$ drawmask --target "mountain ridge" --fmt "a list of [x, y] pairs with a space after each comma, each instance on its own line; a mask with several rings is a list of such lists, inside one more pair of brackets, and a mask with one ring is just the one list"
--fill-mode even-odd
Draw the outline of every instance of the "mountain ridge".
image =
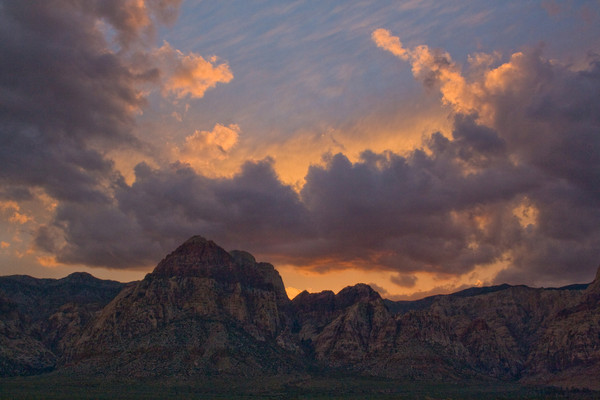
[[[87, 274], [74, 274], [60, 280], [39, 280], [21, 277], [0, 277], [0, 372], [2, 376], [36, 374], [52, 371], [82, 375], [102, 374], [107, 376], [154, 377], [167, 376], [196, 377], [213, 375], [256, 376], [287, 374], [308, 374], [323, 371], [401, 379], [424, 379], [460, 381], [466, 379], [492, 379], [505, 382], [582, 387], [600, 390], [599, 383], [588, 377], [600, 375], [600, 271], [593, 283], [552, 289], [505, 285], [469, 289], [448, 295], [433, 296], [413, 302], [394, 303], [383, 298], [367, 284], [346, 287], [339, 292], [301, 293], [291, 300], [287, 297], [281, 276], [271, 264], [259, 262], [248, 252], [235, 250], [227, 252], [212, 241], [195, 235], [166, 256], [143, 280], [126, 284], [98, 280]], [[54, 304], [42, 312], [27, 309], [46, 294], [52, 285], [63, 287], [64, 304]], [[99, 298], [93, 288], [111, 288], [119, 294]]]

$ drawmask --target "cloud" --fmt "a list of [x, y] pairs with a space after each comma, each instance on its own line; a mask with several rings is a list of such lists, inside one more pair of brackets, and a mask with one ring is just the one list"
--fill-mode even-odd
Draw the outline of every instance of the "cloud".
[[[177, 16], [181, 0], [106, 0], [104, 1], [92, 1], [75, 3], [76, 6], [84, 8], [86, 12], [100, 17], [110, 25], [110, 29], [115, 31], [116, 42], [125, 49], [139, 42], [153, 40], [157, 24], [168, 24], [174, 22]], [[70, 11], [66, 8], [61, 11]]]
[[[54, 204], [44, 218], [26, 222], [27, 229], [35, 231], [35, 247], [46, 264], [71, 264], [123, 269], [148, 268], [193, 233], [207, 236], [229, 249], [242, 248], [272, 262], [323, 272], [347, 268], [389, 271], [403, 288], [416, 284], [412, 278], [418, 271], [435, 278], [463, 277], [475, 270], [505, 266], [496, 281], [545, 285], [586, 280], [597, 267], [600, 244], [600, 136], [600, 115], [600, 60], [592, 57], [580, 68], [545, 59], [540, 48], [525, 49], [509, 56], [477, 53], [462, 67], [446, 51], [425, 46], [407, 48], [387, 30], [375, 30], [371, 36], [374, 43], [408, 63], [414, 78], [425, 86], [427, 93], [437, 92], [450, 122], [448, 131], [427, 130], [419, 147], [396, 152], [367, 150], [355, 156], [356, 147], [337, 140], [337, 132], [322, 136], [294, 125], [295, 132], [310, 132], [290, 141], [289, 149], [299, 149], [288, 159], [324, 151], [324, 160], [307, 168], [303, 184], [295, 187], [283, 182], [275, 170], [276, 157], [244, 162], [234, 174], [208, 177], [202, 163], [228, 158], [240, 145], [241, 127], [210, 122], [211, 130], [194, 131], [169, 155], [138, 163], [126, 181], [108, 153], [148, 147], [138, 124], [138, 115], [147, 108], [149, 90], [179, 100], [203, 97], [209, 89], [233, 79], [228, 64], [211, 57], [183, 53], [166, 43], [155, 47], [153, 35], [160, 23], [173, 21], [179, 1], [113, 1], [27, 2], [0, 0], [0, 160], [1, 199], [19, 206], [1, 209], [5, 220], [16, 225], [25, 218], [36, 218], [34, 202]], [[320, 108], [312, 103], [300, 110]], [[362, 135], [370, 135], [368, 123]]]
[[57, 261], [71, 264], [80, 263], [111, 268], [131, 268], [152, 266], [165, 254], [191, 235], [200, 233], [217, 241], [225, 247], [232, 248], [242, 243], [249, 249], [259, 249], [265, 254], [277, 252], [278, 246], [291, 244], [308, 234], [307, 216], [295, 191], [279, 181], [269, 160], [255, 163], [246, 163], [238, 174], [230, 178], [208, 178], [198, 174], [187, 165], [175, 164], [167, 168], [154, 169], [146, 164], [139, 164], [135, 170], [135, 182], [130, 186], [122, 182], [115, 190], [114, 201], [91, 204], [65, 204], [60, 206], [52, 223], [38, 230], [36, 242], [40, 248], [57, 255]]
[[[463, 145], [436, 134], [431, 136], [430, 155], [421, 150], [415, 150], [406, 158], [392, 153], [376, 154], [365, 151], [360, 162], [352, 163], [341, 154], [332, 157], [325, 167], [314, 166], [309, 171], [301, 195], [319, 230], [321, 246], [312, 249], [314, 257], [334, 258], [341, 261], [351, 259], [363, 268], [384, 268], [405, 272], [423, 271], [458, 274], [466, 273], [476, 266], [496, 262], [502, 255], [505, 248], [493, 242], [500, 228], [514, 226], [519, 222], [514, 216], [506, 218], [512, 206], [523, 192], [535, 186], [535, 174], [507, 162], [495, 161], [494, 167], [465, 175], [462, 159], [456, 155], [462, 152], [453, 147]], [[491, 218], [488, 224], [479, 223], [485, 217]]]
[[[117, 185], [113, 199], [92, 207], [104, 210], [96, 214], [88, 208], [63, 208], [50, 228], [66, 238], [66, 245], [51, 248], [61, 262], [79, 262], [123, 268], [151, 264], [188, 235], [199, 233], [218, 241], [228, 248], [243, 247], [265, 260], [323, 272], [349, 267], [397, 272], [397, 283], [409, 288], [414, 273], [425, 272], [442, 278], [464, 276], [478, 268], [498, 268], [499, 262], [506, 265], [495, 280], [540, 285], [585, 281], [597, 266], [600, 243], [600, 212], [597, 189], [600, 141], [597, 136], [599, 121], [590, 104], [598, 104], [600, 64], [592, 60], [584, 71], [544, 60], [537, 48], [517, 54], [498, 67], [482, 56], [473, 74], [463, 78], [467, 88], [488, 88], [475, 93], [465, 93], [472, 103], [469, 113], [460, 113], [461, 95], [447, 105], [453, 107], [451, 131], [447, 137], [437, 131], [427, 136], [422, 147], [403, 153], [364, 151], [355, 162], [342, 153], [326, 155], [322, 163], [310, 167], [299, 193], [278, 178], [271, 159], [246, 163], [234, 177], [209, 178], [183, 164], [154, 168], [142, 163], [136, 168], [134, 183]], [[235, 135], [224, 127], [190, 136], [199, 149], [228, 147]], [[114, 241], [115, 226], [121, 236], [132, 240]], [[94, 235], [86, 232], [85, 226], [99, 226]], [[155, 243], [151, 251], [144, 251], [143, 243]], [[37, 238], [43, 243], [43, 230]]]
[[505, 180], [497, 175], [502, 164], [511, 163], [524, 173], [535, 175], [530, 186], [517, 190], [535, 212], [534, 222], [522, 228], [511, 227], [513, 237], [519, 237], [507, 247], [505, 255], [511, 266], [499, 274], [498, 281], [548, 283], [578, 279], [597, 265], [600, 231], [597, 223], [600, 219], [597, 184], [600, 180], [600, 119], [591, 109], [600, 102], [600, 61], [592, 56], [585, 67], [577, 69], [544, 59], [541, 48], [528, 49], [511, 55], [508, 61], [495, 66], [496, 55], [470, 57], [472, 67], [464, 75], [448, 56], [434, 57], [425, 45], [407, 51], [414, 76], [428, 86], [439, 88], [444, 102], [454, 111], [455, 127], [452, 140], [433, 135], [429, 142], [435, 154], [453, 154], [453, 158], [463, 160], [466, 171], [490, 174], [490, 181], [501, 182]]
[[395, 275], [390, 278], [391, 282], [401, 287], [410, 288], [416, 287], [415, 286], [418, 278], [412, 275]]
[[377, 46], [386, 50], [403, 60], [411, 62], [413, 76], [428, 87], [439, 87], [443, 102], [452, 105], [458, 112], [469, 113], [473, 111], [473, 103], [476, 90], [468, 86], [458, 67], [447, 52], [437, 49], [431, 49], [425, 45], [418, 46], [412, 49], [404, 49], [398, 37], [392, 36], [390, 32], [384, 29], [378, 29], [373, 32], [372, 37]]
[[202, 131], [196, 130], [193, 134], [186, 137], [183, 146], [174, 149], [174, 155], [175, 159], [181, 162], [189, 164], [206, 173], [209, 166], [216, 160], [222, 160], [228, 157], [230, 151], [237, 143], [241, 129], [238, 125], [232, 124], [225, 126], [221, 124], [216, 124], [212, 131]]
[[390, 52], [401, 59], [406, 60], [409, 58], [409, 53], [403, 46], [399, 38], [391, 35], [390, 32], [384, 29], [378, 29], [372, 32], [372, 37], [373, 41], [377, 44], [377, 46]]
[[215, 87], [217, 83], [227, 83], [233, 79], [233, 75], [227, 63], [216, 64], [218, 60], [215, 56], [208, 61], [198, 54], [193, 53], [185, 54], [178, 50], [173, 48], [166, 41], [162, 46], [153, 53], [152, 56], [160, 67], [163, 90], [174, 95], [179, 99], [187, 97], [196, 98], [201, 98], [207, 90]]
[[[115, 206], [115, 190], [125, 183], [109, 154], [113, 152], [151, 151], [137, 127], [137, 118], [147, 106], [149, 91], [163, 89], [180, 97], [199, 97], [218, 82], [226, 82], [232, 78], [226, 63], [207, 61], [195, 53], [185, 54], [166, 44], [159, 48], [154, 45], [156, 31], [161, 24], [172, 23], [176, 18], [180, 0], [131, 0], [119, 1], [105, 0], [25, 2], [0, 0], [0, 135], [0, 178], [2, 199], [16, 202], [21, 206], [3, 220], [7, 226], [27, 223], [28, 229], [40, 229], [35, 242], [43, 249], [61, 254], [56, 258], [92, 265], [103, 265], [99, 253], [111, 234], [99, 224], [97, 232], [86, 235], [88, 242], [73, 240], [64, 248], [65, 238], [76, 232], [97, 229], [91, 224], [104, 218], [115, 223], [115, 231], [147, 240], [139, 227], [118, 224], [129, 221]], [[122, 246], [132, 245], [132, 255], [116, 263], [133, 265], [131, 258], [144, 253], [129, 241]], [[48, 197], [57, 205], [47, 215], [40, 212]], [[75, 249], [79, 245], [85, 246], [90, 258], [80, 257]], [[72, 222], [64, 226], [55, 225], [58, 220]], [[82, 216], [80, 221], [69, 220], [70, 215]]]

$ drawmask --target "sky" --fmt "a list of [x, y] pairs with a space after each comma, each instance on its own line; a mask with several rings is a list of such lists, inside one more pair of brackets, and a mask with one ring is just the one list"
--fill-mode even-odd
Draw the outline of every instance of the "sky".
[[593, 280], [600, 261], [600, 1], [356, 1], [310, 1], [50, 0], [39, 2], [0, 0], [0, 275], [20, 274], [57, 278], [82, 270], [101, 278], [128, 281], [142, 279], [165, 256], [191, 235], [202, 235], [228, 250], [243, 249], [278, 268], [291, 298], [300, 291], [340, 290], [347, 285], [366, 282], [388, 299], [415, 299], [470, 287], [506, 283], [550, 288]]

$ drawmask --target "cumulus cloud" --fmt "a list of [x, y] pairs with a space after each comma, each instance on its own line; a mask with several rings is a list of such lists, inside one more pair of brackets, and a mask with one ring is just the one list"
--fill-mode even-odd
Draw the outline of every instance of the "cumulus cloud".
[[[225, 63], [216, 65], [193, 53], [185, 54], [166, 44], [157, 49], [149, 40], [159, 24], [174, 21], [180, 1], [129, 0], [123, 1], [61, 1], [25, 2], [2, 0], [0, 20], [0, 105], [0, 155], [3, 160], [0, 177], [7, 193], [23, 187], [41, 187], [53, 197], [67, 200], [104, 196], [106, 182], [115, 174], [114, 165], [105, 155], [107, 150], [130, 146], [140, 146], [140, 138], [134, 133], [136, 117], [146, 104], [145, 92], [149, 85], [160, 86], [161, 78], [165, 89], [179, 96], [199, 97], [218, 82], [227, 82], [233, 76]], [[115, 49], [114, 40], [121, 47]]]
[[[268, 260], [321, 271], [350, 267], [394, 271], [393, 283], [407, 288], [416, 287], [415, 273], [424, 272], [443, 277], [464, 276], [478, 268], [498, 268], [498, 262], [506, 265], [495, 280], [540, 285], [585, 281], [597, 266], [600, 241], [598, 195], [600, 140], [597, 134], [600, 121], [592, 106], [600, 101], [600, 63], [593, 59], [584, 71], [545, 60], [537, 48], [515, 54], [505, 62], [495, 66], [496, 54], [487, 58], [479, 54], [475, 69], [467, 69], [465, 77], [446, 55], [441, 59], [411, 56], [406, 60], [425, 65], [427, 60], [449, 69], [453, 74], [433, 73], [425, 84], [442, 89], [446, 78], [458, 74], [465, 85], [447, 105], [452, 108], [452, 129], [448, 137], [436, 131], [425, 138], [423, 147], [402, 154], [366, 151], [353, 163], [344, 153], [326, 155], [322, 164], [309, 167], [304, 186], [298, 192], [278, 179], [271, 159], [246, 163], [235, 176], [227, 178], [207, 178], [183, 163], [164, 167], [136, 166], [134, 183], [116, 182], [113, 197], [96, 199], [91, 208], [59, 206], [54, 221], [38, 232], [38, 245], [57, 255], [57, 261], [123, 268], [152, 264], [188, 235], [200, 233], [230, 248], [242, 247]], [[185, 142], [190, 151], [226, 152], [235, 144], [238, 127], [217, 126], [212, 131], [196, 132]], [[468, 112], [464, 112], [463, 94], [469, 102]]]
[[[301, 193], [303, 201], [313, 216], [322, 237], [322, 247], [313, 249], [315, 257], [335, 254], [340, 260], [352, 258], [364, 268], [376, 267], [408, 272], [417, 271], [462, 274], [479, 265], [495, 262], [502, 256], [503, 247], [495, 245], [494, 240], [501, 227], [516, 225], [516, 217], [507, 217], [511, 203], [517, 202], [521, 192], [535, 185], [535, 174], [510, 163], [497, 161], [496, 168], [465, 174], [462, 160], [456, 156], [455, 143], [438, 134], [433, 134], [429, 150], [432, 155], [418, 149], [405, 158], [392, 153], [381, 154], [363, 153], [361, 162], [351, 163], [344, 155], [338, 154], [324, 167], [312, 167], [307, 176], [307, 182]], [[489, 215], [489, 223], [480, 222]]]
[[176, 49], [172, 48], [166, 41], [162, 46], [153, 53], [152, 56], [160, 67], [163, 90], [174, 95], [179, 99], [187, 97], [196, 98], [201, 98], [207, 90], [215, 87], [217, 83], [227, 83], [233, 79], [233, 75], [227, 63], [216, 64], [218, 60], [215, 56], [208, 60], [197, 54], [193, 53], [186, 54]]
[[194, 166], [201, 170], [205, 170], [213, 161], [227, 158], [230, 151], [237, 143], [241, 129], [238, 125], [232, 124], [225, 126], [221, 124], [216, 124], [212, 131], [201, 131], [197, 130], [192, 134], [186, 137], [184, 144], [180, 147], [175, 148], [174, 156], [177, 160]]
[[390, 52], [402, 60], [407, 60], [411, 62], [413, 75], [428, 87], [439, 87], [444, 103], [453, 105], [459, 112], [468, 113], [473, 111], [474, 89], [470, 90], [458, 67], [447, 52], [439, 49], [431, 49], [424, 44], [411, 49], [403, 48], [399, 38], [391, 35], [389, 31], [381, 28], [373, 32], [372, 37], [377, 46]]
[[245, 164], [240, 172], [231, 178], [211, 179], [198, 174], [187, 165], [175, 164], [167, 168], [155, 169], [145, 164], [139, 164], [135, 169], [136, 179], [131, 186], [121, 183], [115, 192], [114, 201], [91, 205], [65, 204], [60, 206], [52, 224], [39, 230], [37, 236], [37, 245], [57, 256], [57, 261], [65, 263], [81, 263], [112, 268], [146, 267], [153, 265], [165, 254], [191, 235], [200, 233], [217, 241], [225, 247], [235, 247], [242, 242], [251, 249], [260, 249], [266, 254], [306, 236], [308, 231], [307, 216], [295, 191], [279, 181], [269, 160]]
[[532, 209], [535, 221], [520, 229], [513, 227], [513, 236], [520, 238], [505, 249], [510, 266], [497, 277], [498, 281], [508, 280], [514, 282], [523, 281], [544, 284], [561, 279], [577, 279], [597, 265], [600, 231], [597, 227], [600, 220], [597, 184], [600, 180], [600, 118], [592, 110], [600, 101], [600, 61], [592, 56], [586, 68], [578, 69], [545, 59], [539, 47], [512, 54], [506, 62], [494, 65], [499, 55], [477, 55], [469, 58], [472, 67], [464, 75], [448, 56], [430, 57], [431, 51], [425, 46], [419, 46], [400, 58], [411, 62], [414, 76], [428, 85], [438, 87], [444, 101], [455, 113], [455, 128], [452, 141], [432, 137], [434, 153], [453, 151], [454, 157], [467, 162], [466, 171], [484, 171], [497, 174], [499, 163], [513, 163], [522, 171], [536, 176], [531, 185], [518, 191]]

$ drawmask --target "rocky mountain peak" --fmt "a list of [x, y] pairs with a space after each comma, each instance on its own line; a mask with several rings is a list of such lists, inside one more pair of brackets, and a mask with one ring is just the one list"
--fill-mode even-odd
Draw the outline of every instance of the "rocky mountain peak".
[[359, 284], [346, 287], [336, 294], [330, 290], [326, 290], [319, 293], [310, 293], [306, 290], [297, 295], [292, 302], [295, 308], [301, 312], [310, 313], [316, 313], [322, 316], [328, 313], [342, 310], [357, 303], [362, 302], [366, 303], [375, 300], [381, 300], [381, 296], [368, 285], [364, 284]]
[[236, 264], [243, 266], [251, 266], [255, 264], [256, 264], [256, 260], [254, 256], [251, 254], [245, 251], [239, 250], [234, 250], [230, 252], [230, 254], [233, 258]]
[[276, 340], [286, 328], [287, 317], [285, 310], [289, 303], [281, 277], [271, 264], [258, 262], [250, 253], [243, 251], [228, 252], [211, 241], [195, 235], [165, 257], [145, 279], [126, 288], [105, 307], [92, 324], [88, 326], [74, 346], [65, 356], [68, 363], [74, 363], [85, 371], [99, 367], [95, 357], [103, 357], [101, 367], [111, 370], [115, 356], [120, 360], [118, 374], [139, 374], [135, 366], [142, 362], [151, 367], [142, 374], [155, 375], [176, 372], [184, 375], [223, 372], [239, 374], [278, 367], [286, 364], [276, 356], [279, 349]]
[[193, 236], [164, 258], [157, 266], [152, 273], [152, 276], [159, 277], [172, 277], [176, 276], [185, 277], [209, 277], [214, 278], [230, 276], [234, 260], [230, 254], [212, 241], [199, 236]]
[[349, 286], [343, 289], [336, 295], [335, 300], [337, 308], [345, 308], [360, 301], [366, 301], [377, 300], [381, 299], [380, 295], [369, 286], [370, 285], [360, 283], [353, 286]]
[[245, 287], [251, 287], [274, 291], [279, 304], [289, 303], [281, 277], [271, 264], [258, 262], [253, 255], [245, 251], [235, 250], [228, 252], [213, 242], [200, 236], [193, 236], [164, 258], [149, 276], [149, 279], [160, 278], [183, 277], [210, 278], [223, 283], [232, 284], [240, 283]]

